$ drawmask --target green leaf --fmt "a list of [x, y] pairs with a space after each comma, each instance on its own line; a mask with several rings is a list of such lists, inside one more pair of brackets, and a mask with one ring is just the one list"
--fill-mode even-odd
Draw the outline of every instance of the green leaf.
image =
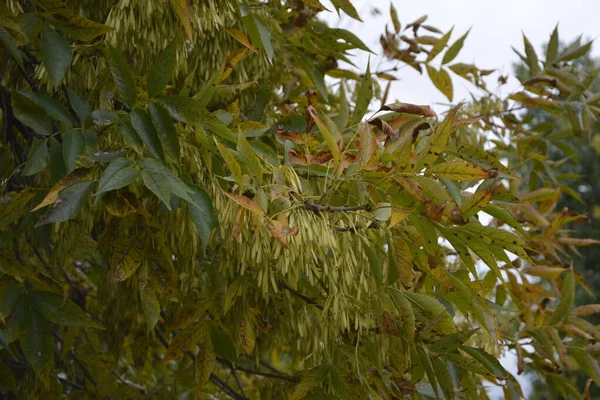
[[[4, 363], [0, 363], [0, 387], [2, 387], [4, 392], [17, 392], [18, 388], [14, 377], [12, 372]], [[9, 348], [6, 350], [10, 352]], [[2, 332], [0, 335], [4, 334]]]
[[66, 299], [62, 296], [55, 293], [44, 291], [31, 292], [29, 296], [33, 308], [48, 320], [59, 325], [68, 326], [82, 326], [100, 329], [105, 329], [102, 325], [96, 322], [77, 305], [73, 301]]
[[213, 215], [214, 211], [212, 201], [207, 193], [201, 188], [197, 186], [191, 186], [192, 191], [191, 200], [189, 203], [189, 210], [195, 225], [199, 233], [203, 250], [205, 254], [213, 224]]
[[52, 135], [53, 133], [52, 121], [44, 109], [24, 95], [16, 91], [11, 91], [11, 102], [14, 116], [23, 123], [31, 128], [38, 133], [44, 135]]
[[132, 183], [140, 176], [140, 172], [130, 165], [133, 163], [127, 159], [120, 157], [110, 162], [104, 171], [98, 185], [98, 190], [95, 194], [95, 196], [105, 192], [122, 188]]
[[71, 105], [73, 109], [79, 118], [82, 123], [91, 113], [91, 109], [89, 105], [86, 100], [77, 93], [70, 88], [67, 88], [67, 94]]
[[164, 204], [168, 210], [171, 210], [170, 202], [171, 194], [171, 190], [169, 182], [166, 176], [163, 175], [154, 171], [143, 170], [142, 173], [142, 178], [145, 186], [153, 192]]
[[593, 41], [591, 41], [584, 45], [568, 49], [557, 58], [556, 62], [563, 61], [570, 61], [578, 58], [583, 56], [589, 52], [591, 48]]
[[259, 183], [261, 182], [262, 176], [263, 171], [261, 166], [260, 161], [255, 152], [241, 131], [238, 131], [238, 137], [236, 150], [238, 155], [244, 163], [248, 168], [252, 175], [256, 178]]
[[479, 328], [476, 328], [443, 336], [434, 343], [430, 348], [430, 352], [440, 353], [442, 352], [447, 353], [452, 352], [467, 341]]
[[452, 318], [445, 307], [436, 299], [424, 294], [411, 292], [403, 292], [412, 303], [415, 316], [423, 321], [430, 321], [435, 318], [437, 318], [433, 330], [443, 334], [448, 334], [456, 332], [456, 327]]
[[365, 75], [365, 77], [361, 84], [359, 91], [358, 89], [357, 99], [355, 104], [355, 108], [350, 119], [349, 126], [351, 127], [357, 124], [361, 121], [368, 109], [371, 100], [373, 96], [373, 84], [371, 75], [370, 70], [370, 56], [369, 58]]
[[491, 355], [482, 349], [463, 345], [459, 348], [471, 356], [489, 371], [493, 375], [500, 379], [505, 379], [510, 375], [504, 368], [500, 363], [497, 358]]
[[459, 53], [463, 46], [464, 42], [470, 32], [470, 28], [464, 35], [454, 42], [446, 52], [442, 60], [442, 65], [448, 64], [454, 60]]
[[327, 378], [329, 370], [329, 366], [325, 365], [320, 365], [313, 368], [304, 374], [301, 380], [296, 387], [290, 399], [291, 400], [301, 400], [307, 397], [308, 394], [314, 389], [321, 385], [321, 381], [322, 382]]
[[219, 355], [229, 360], [229, 361], [236, 362], [238, 358], [236, 349], [234, 345], [228, 332], [224, 330], [221, 326], [212, 325], [210, 328], [210, 339], [213, 345], [214, 351]]
[[271, 41], [271, 33], [265, 26], [264, 22], [257, 16], [252, 13], [247, 3], [244, 0], [240, 5], [240, 11], [244, 25], [252, 43], [257, 49], [264, 49], [269, 60], [271, 60], [274, 54]]
[[435, 44], [430, 51], [425, 62], [428, 63], [434, 59], [439, 53], [443, 51], [443, 50], [447, 44], [452, 34], [453, 30], [453, 28], [452, 28], [438, 40], [437, 40]]
[[183, 96], [169, 96], [164, 98], [159, 102], [168, 110], [172, 117], [182, 122], [193, 125], [200, 124], [205, 128], [210, 130], [218, 136], [234, 143], [236, 142], [236, 137], [227, 126], [212, 114], [207, 111], [200, 103], [189, 97]]
[[[310, 115], [318, 127], [325, 141], [330, 152], [331, 152], [336, 165], [339, 165], [341, 159], [340, 146], [337, 142], [341, 142], [341, 135], [339, 135], [339, 132], [330, 130], [330, 127], [326, 124], [323, 121], [319, 116], [316, 111], [312, 106], [308, 106], [308, 111]], [[337, 134], [334, 136], [334, 132]]]
[[432, 364], [436, 377], [437, 381], [441, 388], [444, 395], [447, 400], [455, 399], [454, 383], [445, 361], [437, 357], [432, 357]]
[[377, 254], [376, 247], [371, 244], [368, 240], [365, 240], [363, 247], [368, 259], [374, 279], [378, 288], [383, 285], [383, 267], [380, 256]]
[[62, 122], [64, 122], [67, 126], [71, 126], [72, 122], [71, 117], [68, 110], [61, 104], [52, 98], [38, 93], [32, 92], [21, 92], [21, 94], [25, 96], [38, 105], [44, 109], [48, 114], [50, 116]]
[[38, 376], [43, 376], [50, 372], [54, 357], [54, 339], [50, 322], [37, 312], [28, 308], [27, 313], [28, 316], [25, 328], [25, 336], [21, 341], [21, 347], [26, 360], [30, 363]]
[[179, 356], [186, 351], [190, 350], [194, 350], [195, 346], [200, 342], [202, 342], [206, 339], [208, 332], [205, 320], [199, 320], [190, 326], [183, 329], [177, 334], [171, 342], [163, 359], [162, 358], [162, 363], [164, 363]]
[[460, 106], [454, 108], [442, 122], [436, 126], [435, 130], [432, 135], [428, 136], [425, 140], [422, 147], [418, 153], [419, 158], [415, 166], [415, 171], [420, 171], [423, 166], [428, 166], [437, 160], [441, 154], [445, 151], [447, 142], [451, 133], [455, 131], [455, 127], [453, 126], [456, 115], [460, 107]]
[[71, 219], [76, 216], [78, 212], [82, 209], [93, 189], [93, 181], [80, 181], [64, 189], [60, 192], [53, 208], [51, 208], [49, 212], [37, 225], [38, 226], [50, 223], [62, 222]]
[[148, 114], [145, 110], [138, 108], [135, 109], [130, 112], [130, 122], [135, 131], [152, 155], [164, 163], [165, 161], [163, 148], [156, 130]]
[[353, 5], [352, 4], [350, 0], [331, 0], [332, 3], [339, 12], [339, 9], [343, 10], [347, 15], [356, 20], [361, 21], [362, 21], [357, 11]]
[[158, 56], [152, 66], [147, 78], [147, 86], [148, 96], [152, 98], [159, 96], [169, 81], [173, 73], [176, 63], [176, 41], [174, 38]]
[[66, 169], [64, 160], [63, 155], [63, 145], [59, 143], [55, 137], [49, 138], [50, 146], [50, 173], [51, 179], [50, 183], [53, 185], [66, 175]]
[[136, 102], [137, 93], [134, 79], [131, 67], [127, 63], [114, 47], [113, 47], [108, 43], [106, 43], [108, 59], [108, 64], [114, 81], [123, 103], [132, 109]]
[[558, 24], [553, 31], [547, 47], [546, 56], [545, 67], [549, 67], [553, 64], [556, 59], [558, 54], [559, 44], [559, 39]]
[[119, 131], [121, 135], [127, 144], [133, 148], [141, 155], [141, 150], [143, 143], [131, 125], [130, 121], [126, 121], [119, 125]]
[[160, 305], [158, 301], [156, 293], [147, 285], [140, 289], [140, 301], [142, 309], [146, 322], [146, 332], [148, 333], [153, 330], [154, 327], [157, 323], [160, 318]]
[[172, 192], [179, 197], [189, 202], [192, 201], [190, 196], [193, 191], [170, 170], [162, 165], [151, 159], [144, 159], [139, 161], [139, 165], [141, 165], [145, 170], [152, 171], [159, 173], [163, 175], [167, 178]]
[[576, 360], [582, 370], [591, 378], [592, 378], [596, 385], [600, 387], [600, 367], [598, 363], [590, 353], [581, 349], [573, 347], [570, 347], [569, 352], [572, 357]]
[[527, 64], [529, 67], [532, 77], [537, 75], [540, 71], [539, 60], [533, 46], [523, 33], [523, 37]]
[[163, 146], [169, 154], [170, 153], [178, 162], [180, 159], [180, 147], [178, 135], [176, 127], [171, 118], [167, 110], [158, 103], [150, 103], [148, 108], [150, 116], [159, 136]]
[[24, 168], [23, 173], [24, 176], [30, 176], [35, 174], [45, 169], [48, 163], [49, 159], [49, 154], [47, 146], [47, 140], [44, 139], [34, 138], [29, 152], [27, 161]]
[[402, 326], [408, 335], [411, 342], [413, 342], [415, 337], [416, 325], [414, 312], [411, 303], [403, 293], [399, 291], [395, 290], [390, 290], [391, 295], [394, 302], [397, 308], [398, 312], [398, 318]]
[[515, 229], [521, 232], [523, 232], [522, 226], [514, 217], [510, 212], [501, 207], [494, 204], [487, 204], [482, 210], [482, 211], [503, 222]]
[[65, 131], [63, 135], [63, 157], [66, 169], [67, 174], [72, 172], [77, 166], [76, 162], [79, 157], [83, 153], [85, 145], [85, 139], [81, 131], [76, 131], [70, 128]]
[[91, 20], [86, 18], [80, 17], [70, 13], [67, 18], [61, 18], [60, 20], [52, 19], [52, 23], [58, 27], [61, 31], [74, 39], [82, 41], [91, 41], [97, 37], [112, 31], [114, 28], [108, 26]]
[[430, 78], [433, 84], [447, 97], [450, 102], [453, 98], [453, 86], [451, 78], [448, 72], [443, 68], [438, 71], [433, 67], [427, 64], [427, 71]]
[[575, 279], [573, 271], [568, 270], [564, 279], [561, 290], [561, 299], [559, 304], [555, 311], [554, 311], [550, 320], [550, 324], [553, 325], [558, 323], [564, 319], [572, 305], [574, 300], [575, 294]]
[[17, 63], [18, 66], [26, 73], [24, 66], [22, 55], [14, 40], [10, 34], [4, 30], [5, 29], [0, 28], [0, 42], [8, 51], [12, 57]]
[[95, 110], [90, 113], [90, 115], [95, 126], [107, 126], [119, 121], [119, 116], [115, 111], [109, 110]]
[[58, 87], [59, 84], [72, 61], [72, 54], [70, 45], [59, 33], [52, 29], [47, 25], [45, 25], [42, 34], [41, 48], [42, 60], [47, 71], [55, 88]]

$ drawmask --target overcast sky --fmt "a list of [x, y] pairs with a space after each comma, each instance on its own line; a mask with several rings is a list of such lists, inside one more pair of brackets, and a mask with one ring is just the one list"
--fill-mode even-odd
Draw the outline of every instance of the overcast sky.
[[[600, 0], [506, 0], [502, 1], [480, 0], [393, 0], [403, 27], [425, 14], [429, 16], [426, 23], [434, 26], [445, 32], [455, 26], [450, 44], [470, 28], [471, 32], [461, 52], [454, 62], [473, 63], [483, 69], [497, 69], [504, 74], [512, 73], [512, 64], [518, 59], [511, 46], [523, 52], [522, 32], [524, 32], [543, 59], [541, 46], [547, 42], [553, 29], [558, 22], [561, 40], [571, 41], [583, 33], [584, 38], [597, 39], [600, 35]], [[360, 23], [343, 15], [340, 20], [335, 12], [324, 12], [320, 14], [332, 24], [350, 30], [356, 34], [376, 53], [381, 53], [379, 38], [386, 24], [393, 30], [389, 14], [390, 0], [353, 0], [364, 22]], [[401, 80], [394, 83], [388, 100], [424, 104], [447, 103], [446, 99], [429, 81], [427, 76], [421, 76], [410, 67], [396, 73]], [[472, 86], [463, 79], [451, 73], [455, 89], [454, 103], [467, 98]], [[366, 54], [359, 54], [357, 64], [364, 70], [367, 60]], [[372, 57], [372, 71], [377, 65], [381, 57]], [[506, 89], [514, 89], [518, 83], [513, 79]], [[328, 0], [321, 0], [328, 9], [334, 10]], [[381, 15], [375, 15], [372, 11], [376, 7]], [[595, 49], [592, 53], [597, 56], [599, 52]], [[495, 83], [488, 88], [496, 89]]]
[[[523, 53], [523, 32], [528, 38], [543, 60], [542, 45], [547, 42], [554, 28], [558, 23], [561, 40], [570, 41], [583, 34], [584, 39], [600, 39], [600, 0], [506, 0], [502, 1], [480, 0], [393, 0], [403, 27], [425, 14], [429, 17], [426, 23], [447, 32], [454, 25], [451, 43], [472, 27], [471, 32], [455, 62], [472, 63], [483, 69], [497, 69], [504, 75], [512, 73], [512, 65], [518, 58], [511, 48], [513, 46]], [[340, 20], [335, 12], [319, 14], [333, 25], [350, 30], [360, 37], [375, 53], [381, 53], [379, 38], [386, 24], [393, 30], [389, 14], [390, 0], [352, 0], [364, 22], [360, 23], [343, 15]], [[401, 80], [394, 83], [387, 102], [399, 101], [418, 104], [429, 104], [438, 109], [444, 109], [439, 103], [446, 104], [447, 100], [431, 83], [426, 75], [421, 76], [411, 68], [404, 68], [396, 74]], [[454, 75], [454, 103], [467, 98], [472, 86], [466, 81]], [[511, 373], [516, 374], [516, 355], [507, 353], [500, 361]], [[532, 388], [527, 377], [519, 376], [519, 380], [527, 397]], [[356, 63], [364, 72], [368, 58], [366, 54], [357, 54]], [[503, 91], [504, 93], [517, 87], [519, 83], [513, 78]], [[378, 56], [371, 59], [371, 71], [375, 69], [382, 57]], [[502, 398], [501, 390], [491, 390], [492, 397]], [[592, 49], [593, 56], [600, 57], [599, 44]], [[329, 0], [321, 0], [328, 9], [334, 10]], [[372, 12], [375, 7], [380, 11], [379, 15]], [[495, 89], [496, 85], [488, 88]]]

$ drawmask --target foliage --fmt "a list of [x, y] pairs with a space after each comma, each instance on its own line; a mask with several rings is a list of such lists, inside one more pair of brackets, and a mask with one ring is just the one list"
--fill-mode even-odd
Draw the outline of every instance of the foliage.
[[[77, 398], [173, 398], [182, 396], [248, 398], [486, 398], [484, 381], [501, 385], [510, 400], [522, 397], [518, 382], [496, 359], [506, 347], [518, 351], [520, 373], [527, 365], [552, 381], [561, 395], [579, 398], [580, 392], [560, 372], [581, 369], [600, 385], [598, 360], [584, 350], [600, 333], [579, 316], [597, 309], [572, 309], [575, 287], [586, 283], [570, 265], [568, 250], [598, 241], [571, 237], [562, 227], [585, 218], [568, 210], [554, 211], [561, 192], [577, 197], [552, 170], [557, 163], [548, 157], [550, 143], [590, 132], [600, 96], [590, 90], [596, 72], [573, 76], [568, 66], [590, 48], [579, 44], [560, 52], [550, 45], [543, 64], [525, 39], [525, 58], [531, 75], [521, 91], [502, 99], [487, 91], [484, 77], [494, 73], [455, 61], [467, 34], [454, 41], [421, 18], [403, 28], [392, 8], [393, 31], [382, 34], [383, 51], [393, 64], [402, 63], [427, 72], [434, 85], [452, 100], [452, 73], [467, 79], [484, 92], [469, 105], [459, 104], [439, 117], [428, 106], [386, 101], [393, 74], [367, 69], [364, 75], [338, 68], [338, 61], [351, 61], [349, 50], [370, 51], [352, 32], [327, 26], [316, 18], [324, 7], [318, 0], [281, 2], [184, 0], [103, 2], [11, 1], [0, 8], [3, 70], [0, 229], [1, 390], [32, 398], [67, 395]], [[539, 125], [524, 109], [550, 112], [562, 123]], [[334, 0], [335, 8], [358, 20], [360, 16], [348, 0]], [[377, 117], [363, 121], [374, 99], [384, 104]]]

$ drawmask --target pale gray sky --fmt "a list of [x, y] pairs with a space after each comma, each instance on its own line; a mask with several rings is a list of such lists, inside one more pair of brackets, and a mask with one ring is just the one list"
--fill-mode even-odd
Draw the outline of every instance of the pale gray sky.
[[[403, 27], [426, 13], [429, 17], [426, 23], [434, 26], [445, 32], [454, 26], [451, 43], [472, 27], [471, 32], [455, 62], [473, 63], [484, 69], [498, 69], [504, 74], [512, 73], [512, 63], [518, 59], [511, 46], [523, 52], [522, 31], [526, 34], [543, 60], [541, 45], [547, 42], [554, 27], [558, 22], [561, 39], [571, 41], [581, 34], [586, 38], [600, 38], [600, 0], [506, 0], [502, 1], [482, 0], [393, 0]], [[355, 5], [365, 22], [361, 23], [343, 15], [340, 20], [335, 12], [323, 12], [319, 14], [334, 25], [350, 30], [356, 34], [376, 53], [381, 53], [379, 38], [386, 23], [393, 30], [389, 14], [390, 0], [353, 0]], [[446, 98], [430, 83], [426, 74], [422, 77], [410, 67], [396, 73], [401, 80], [393, 84], [389, 99], [421, 104], [447, 103]], [[455, 89], [454, 103], [468, 97], [471, 85], [463, 79], [451, 73]], [[367, 54], [359, 54], [356, 64], [364, 70], [367, 62]], [[380, 60], [380, 56], [372, 58], [372, 71]], [[506, 90], [516, 88], [517, 84], [513, 78]], [[335, 10], [328, 0], [321, 1], [328, 9]], [[373, 8], [379, 9], [382, 13], [375, 16], [372, 12]], [[599, 44], [592, 53], [598, 55]], [[495, 83], [488, 88], [496, 89]]]
[[[542, 45], [547, 42], [554, 28], [558, 22], [561, 40], [570, 41], [583, 34], [584, 39], [600, 39], [600, 0], [506, 0], [502, 1], [482, 0], [393, 0], [403, 27], [425, 14], [429, 16], [427, 23], [445, 32], [455, 26], [450, 44], [470, 28], [471, 32], [461, 52], [453, 62], [472, 63], [483, 69], [498, 69], [503, 75], [512, 74], [512, 65], [518, 58], [511, 48], [513, 46], [523, 53], [522, 32], [526, 35], [543, 60]], [[358, 36], [377, 54], [381, 53], [379, 38], [386, 24], [393, 30], [389, 14], [390, 0], [352, 0], [364, 21], [360, 23], [344, 15], [340, 19], [335, 12], [324, 12], [319, 15], [333, 25], [350, 30]], [[436, 109], [445, 109], [435, 103], [447, 104], [447, 100], [431, 83], [426, 75], [420, 76], [413, 68], [405, 68], [395, 74], [401, 79], [392, 85], [388, 102], [399, 100], [403, 102], [432, 105]], [[454, 84], [454, 103], [468, 98], [469, 90], [474, 90], [470, 83], [451, 73]], [[517, 356], [509, 352], [500, 361], [510, 372], [516, 375]], [[361, 53], [355, 59], [355, 63], [363, 72], [366, 68], [368, 55]], [[532, 390], [527, 377], [520, 375], [519, 379], [526, 396]], [[518, 83], [513, 77], [502, 92], [506, 93], [518, 87]], [[371, 58], [371, 71], [375, 69], [381, 59], [379, 55]], [[502, 398], [502, 392], [497, 389], [489, 391], [492, 396]], [[592, 49], [593, 56], [600, 56], [599, 44]], [[335, 10], [328, 0], [321, 1], [329, 10]], [[372, 14], [374, 7], [381, 11], [380, 15]], [[496, 90], [496, 84], [490, 84], [489, 89]]]

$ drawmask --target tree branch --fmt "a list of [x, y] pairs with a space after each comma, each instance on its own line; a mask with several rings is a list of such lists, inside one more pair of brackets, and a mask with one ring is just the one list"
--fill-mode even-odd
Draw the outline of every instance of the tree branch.
[[280, 280], [278, 283], [282, 288], [287, 290], [291, 292], [291, 293], [305, 301], [307, 303], [315, 306], [321, 310], [323, 310], [323, 306], [318, 303], [315, 299], [308, 297], [295, 290], [288, 285], [283, 281]]

